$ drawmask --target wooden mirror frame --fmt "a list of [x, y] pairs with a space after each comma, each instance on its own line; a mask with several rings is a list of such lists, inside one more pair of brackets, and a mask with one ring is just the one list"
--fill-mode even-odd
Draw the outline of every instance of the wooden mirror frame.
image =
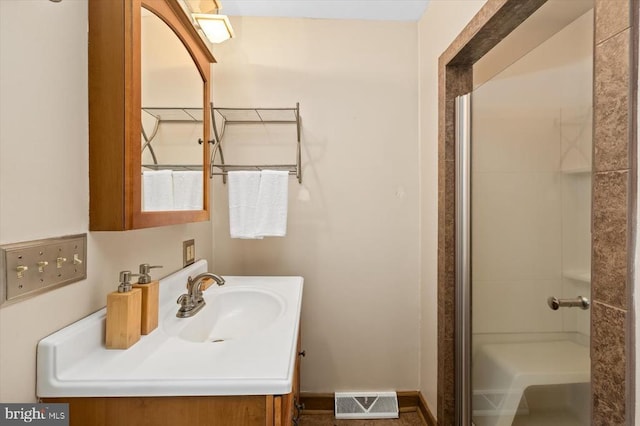
[[89, 0], [89, 151], [90, 217], [89, 230], [94, 231], [117, 231], [205, 221], [210, 217], [208, 172], [209, 168], [209, 143], [203, 144], [203, 210], [147, 212], [142, 211], [141, 172], [141, 13], [142, 6], [153, 12], [168, 25], [182, 42], [192, 58], [203, 80], [203, 133], [205, 142], [210, 140], [210, 66], [215, 60], [205, 43], [198, 34], [177, 0]]

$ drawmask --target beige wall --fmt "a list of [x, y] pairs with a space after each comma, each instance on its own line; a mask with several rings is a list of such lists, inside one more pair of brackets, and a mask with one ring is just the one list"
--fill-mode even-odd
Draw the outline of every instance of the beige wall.
[[420, 333], [421, 356], [420, 363], [420, 389], [428, 403], [432, 414], [437, 412], [437, 223], [438, 117], [438, 58], [482, 6], [486, 0], [450, 0], [448, 1], [431, 1], [418, 24], [419, 38], [419, 77], [420, 111], [419, 116], [420, 166], [420, 240], [421, 244], [420, 265], [421, 269], [420, 286], [420, 298], [421, 310]]
[[[216, 272], [227, 273], [297, 274], [306, 276], [302, 338], [308, 355], [303, 368], [303, 390], [315, 391], [374, 388], [421, 389], [434, 413], [436, 409], [437, 296], [436, 291], [437, 196], [437, 58], [485, 1], [432, 1], [418, 25], [407, 23], [374, 23], [260, 18], [233, 19], [238, 38], [215, 48], [220, 63], [214, 66], [214, 100], [231, 105], [289, 105], [302, 102], [304, 187], [291, 180], [289, 237], [259, 241], [229, 241], [225, 188], [215, 179]], [[88, 231], [87, 77], [86, 1], [47, 2], [0, 1], [0, 244]], [[181, 240], [196, 237], [198, 256], [210, 259], [213, 243], [209, 223], [118, 233], [90, 233], [88, 240], [88, 279], [24, 302], [0, 309], [0, 402], [33, 401], [35, 381], [35, 349], [38, 339], [104, 306], [105, 294], [114, 288], [118, 271], [147, 261], [166, 265], [160, 276], [181, 266]], [[309, 191], [309, 201], [299, 200], [303, 188]]]
[[[78, 233], [88, 232], [88, 168], [87, 29], [87, 1], [68, 1], [57, 3], [46, 1], [0, 1], [0, 212], [0, 244]], [[88, 279], [14, 305], [0, 308], [0, 402], [25, 402], [35, 400], [35, 353], [38, 340], [104, 306], [106, 293], [115, 289], [119, 270], [137, 268], [138, 263], [149, 262], [166, 266], [156, 276], [160, 277], [182, 266], [182, 240], [195, 237], [198, 257], [210, 258], [212, 247], [211, 224], [206, 223], [176, 226], [138, 231], [106, 233], [88, 233]]]
[[[213, 67], [218, 83], [214, 99], [242, 105], [258, 102], [275, 105], [302, 102], [305, 187], [293, 183], [289, 238], [259, 242], [230, 241], [226, 236], [225, 190], [216, 179], [218, 241], [217, 264], [223, 273], [285, 273], [306, 275], [304, 335], [309, 354], [304, 373], [304, 389], [313, 391], [379, 387], [405, 389], [418, 388], [418, 368], [422, 369], [422, 390], [435, 405], [435, 330], [436, 70], [436, 58], [482, 2], [433, 2], [420, 24], [422, 127], [422, 160], [427, 164], [423, 178], [423, 264], [425, 268], [422, 290], [418, 290], [417, 189], [418, 178], [416, 57], [417, 45], [415, 24], [347, 22], [308, 20], [273, 20], [268, 32], [261, 32], [260, 19], [241, 19], [234, 22], [239, 38], [216, 48], [221, 63]], [[86, 2], [1, 2], [2, 86], [0, 244], [88, 231]], [[164, 273], [179, 267], [181, 240], [196, 237], [199, 255], [210, 258], [211, 242], [208, 223], [122, 233], [89, 233], [89, 279], [0, 311], [0, 401], [26, 401], [34, 398], [35, 346], [40, 338], [102, 307], [119, 271], [145, 261], [165, 264]], [[422, 339], [418, 336], [420, 291], [423, 305]], [[38, 131], [25, 137], [24, 129], [33, 128], [31, 117], [37, 117]], [[309, 202], [298, 201], [300, 188], [309, 190]], [[418, 341], [423, 340], [423, 359], [418, 362]], [[448, 19], [458, 25], [438, 25]], [[32, 320], [34, 311], [42, 321]], [[48, 64], [46, 73], [40, 64]]]
[[[418, 107], [416, 23], [258, 18], [237, 18], [231, 20], [238, 37], [214, 48], [219, 63], [214, 66], [214, 100], [218, 106], [291, 106], [300, 101], [302, 121], [303, 186], [290, 178], [288, 237], [256, 241], [229, 239], [226, 188], [217, 177], [214, 184], [214, 222], [216, 271], [225, 274], [292, 274], [305, 276], [301, 337], [308, 355], [302, 364], [302, 390], [314, 392], [419, 388], [419, 353], [418, 176], [417, 115]], [[227, 129], [227, 163], [242, 163], [248, 159], [232, 150], [234, 143], [244, 143]], [[261, 129], [244, 139], [245, 144], [272, 143], [274, 129]], [[294, 137], [283, 145], [272, 144], [273, 151], [284, 155], [283, 161], [294, 161]]]

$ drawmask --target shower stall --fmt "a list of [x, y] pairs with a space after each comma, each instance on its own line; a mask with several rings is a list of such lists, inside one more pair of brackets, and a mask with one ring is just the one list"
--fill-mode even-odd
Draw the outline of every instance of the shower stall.
[[506, 39], [474, 66], [474, 91], [456, 99], [456, 313], [456, 393], [458, 425], [495, 426], [524, 425], [585, 425], [590, 423], [590, 308], [592, 114], [593, 16], [592, 4], [585, 2], [558, 27], [559, 12], [550, 9], [567, 2], [550, 2], [533, 15], [547, 14]]

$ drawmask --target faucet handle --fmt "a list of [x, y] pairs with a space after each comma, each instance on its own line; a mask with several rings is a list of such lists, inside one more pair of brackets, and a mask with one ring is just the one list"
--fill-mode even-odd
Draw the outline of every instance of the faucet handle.
[[162, 265], [157, 265], [151, 266], [149, 263], [139, 264], [139, 274], [138, 276], [140, 277], [138, 281], [139, 284], [147, 284], [151, 282], [150, 269], [157, 268], [162, 268]]
[[188, 307], [189, 303], [189, 298], [188, 294], [183, 294], [179, 296], [177, 300], [177, 303], [181, 305], [182, 308], [184, 308]]

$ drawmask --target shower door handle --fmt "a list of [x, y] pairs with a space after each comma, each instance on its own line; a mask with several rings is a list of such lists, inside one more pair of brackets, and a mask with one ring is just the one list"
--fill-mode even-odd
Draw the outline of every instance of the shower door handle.
[[574, 299], [560, 299], [552, 296], [547, 299], [547, 303], [552, 310], [557, 310], [561, 307], [579, 307], [584, 310], [589, 309], [590, 305], [589, 299], [583, 296], [579, 296]]

